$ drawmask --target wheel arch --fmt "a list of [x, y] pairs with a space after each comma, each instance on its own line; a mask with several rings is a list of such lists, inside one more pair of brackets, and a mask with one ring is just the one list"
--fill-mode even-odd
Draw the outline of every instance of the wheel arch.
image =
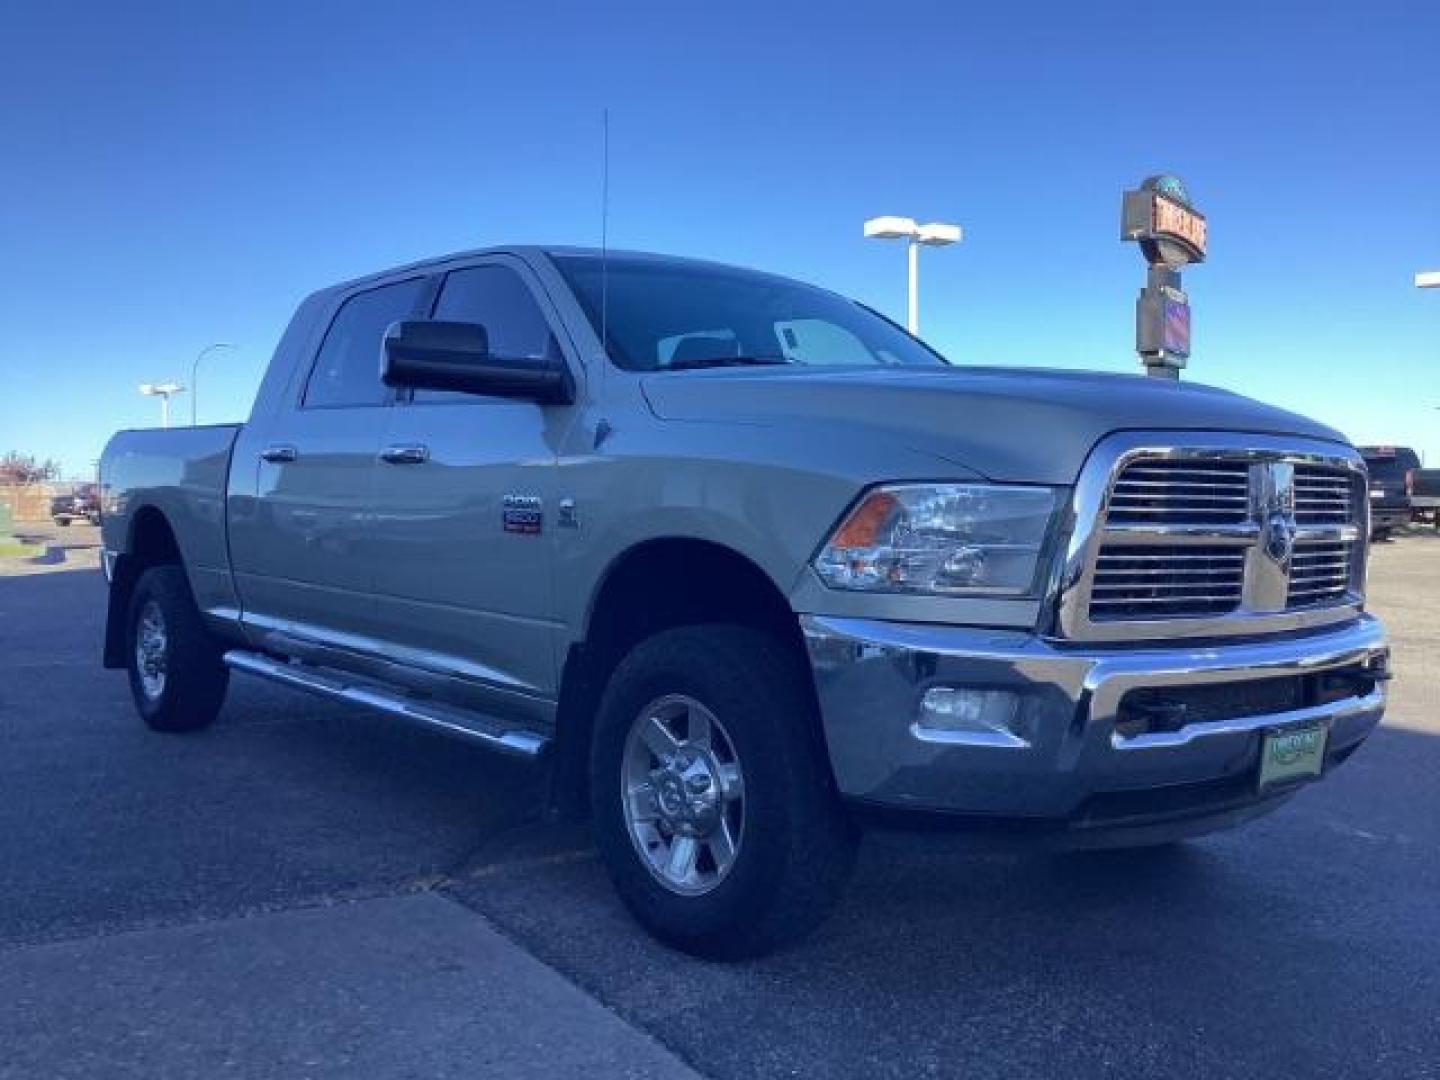
[[185, 565], [172, 525], [162, 510], [153, 505], [146, 505], [134, 510], [128, 525], [124, 550], [115, 558], [108, 595], [103, 662], [106, 668], [116, 669], [125, 667], [126, 618], [136, 583], [145, 570], [158, 565]]
[[[588, 805], [588, 760], [594, 717], [610, 674], [634, 645], [660, 631], [679, 626], [706, 623], [730, 623], [749, 626], [770, 633], [800, 666], [807, 662], [798, 619], [780, 586], [752, 559], [723, 543], [690, 537], [670, 536], [643, 540], [618, 553], [599, 578], [588, 603], [582, 635], [567, 649], [561, 676], [552, 808], [565, 816], [578, 816]], [[814, 695], [806, 667], [808, 694]]]

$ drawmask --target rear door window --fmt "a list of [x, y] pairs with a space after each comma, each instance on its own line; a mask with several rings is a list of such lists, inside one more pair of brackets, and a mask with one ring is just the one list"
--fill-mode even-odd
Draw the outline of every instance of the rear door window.
[[304, 407], [312, 408], [361, 407], [382, 405], [390, 398], [381, 380], [381, 360], [384, 334], [391, 323], [414, 316], [426, 285], [425, 278], [415, 278], [358, 293], [345, 301], [334, 318], [314, 363], [304, 395]]

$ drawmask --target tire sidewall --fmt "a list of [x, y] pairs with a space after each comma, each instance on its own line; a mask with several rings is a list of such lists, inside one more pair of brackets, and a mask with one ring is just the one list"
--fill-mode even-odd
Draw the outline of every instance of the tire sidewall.
[[[643, 923], [666, 939], [683, 946], [741, 930], [761, 919], [787, 873], [792, 845], [798, 842], [791, 798], [793, 740], [782, 737], [777, 724], [801, 720], [803, 714], [779, 715], [790, 702], [764, 700], [767, 693], [784, 698], [772, 679], [740, 677], [693, 646], [702, 628], [687, 643], [684, 631], [665, 633], [639, 646], [616, 672], [604, 697], [596, 725], [592, 762], [592, 811], [597, 844], [623, 898]], [[643, 863], [631, 837], [622, 806], [624, 749], [632, 723], [649, 704], [669, 694], [685, 694], [710, 709], [725, 727], [741, 767], [745, 794], [742, 834], [736, 861], [723, 880], [700, 896], [683, 896], [663, 886]]]
[[[196, 730], [211, 724], [223, 701], [229, 675], [221, 660], [219, 648], [209, 635], [196, 608], [182, 567], [167, 565], [149, 568], [140, 576], [130, 597], [126, 625], [126, 671], [136, 709], [148, 726], [157, 730], [178, 732]], [[136, 652], [140, 614], [151, 601], [158, 606], [166, 629], [166, 680], [161, 693], [152, 699], [144, 692]]]

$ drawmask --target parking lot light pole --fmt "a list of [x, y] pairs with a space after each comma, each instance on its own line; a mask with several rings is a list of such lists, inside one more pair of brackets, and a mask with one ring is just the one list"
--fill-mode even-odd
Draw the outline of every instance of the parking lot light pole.
[[[1440, 288], [1440, 271], [1417, 272], [1414, 281], [1416, 287], [1421, 289]], [[1436, 522], [1437, 528], [1440, 528], [1440, 517], [1437, 517]], [[1436, 405], [1435, 409], [1440, 410], [1440, 405]]]
[[170, 382], [157, 384], [148, 383], [139, 385], [139, 392], [146, 396], [157, 396], [161, 398], [161, 408], [162, 428], [168, 428], [170, 415], [170, 399], [175, 395], [184, 392], [185, 387], [179, 383]]
[[191, 426], [197, 426], [198, 404], [198, 370], [201, 360], [212, 351], [236, 348], [232, 343], [224, 342], [217, 342], [208, 345], [199, 352], [192, 363], [191, 398]]
[[905, 239], [907, 243], [908, 279], [908, 297], [907, 328], [911, 334], [918, 335], [919, 329], [918, 300], [918, 249], [919, 245], [944, 246], [959, 242], [962, 238], [961, 226], [937, 222], [921, 225], [912, 218], [893, 216], [882, 216], [866, 220], [863, 233], [866, 238], [887, 239]]

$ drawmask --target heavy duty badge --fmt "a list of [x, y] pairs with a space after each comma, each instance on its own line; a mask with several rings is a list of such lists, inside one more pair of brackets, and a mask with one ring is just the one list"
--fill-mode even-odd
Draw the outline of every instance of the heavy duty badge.
[[502, 507], [502, 527], [505, 532], [529, 535], [537, 535], [542, 532], [543, 522], [542, 500], [537, 496], [513, 495], [504, 496]]

